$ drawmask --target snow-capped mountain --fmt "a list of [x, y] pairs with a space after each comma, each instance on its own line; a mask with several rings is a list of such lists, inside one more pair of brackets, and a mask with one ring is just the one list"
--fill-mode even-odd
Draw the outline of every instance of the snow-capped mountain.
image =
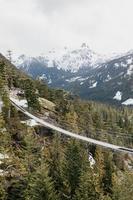
[[[80, 85], [80, 90], [79, 88], [80, 94], [81, 96], [87, 99], [89, 98], [89, 99], [108, 102], [113, 102], [117, 104], [129, 105], [133, 105], [133, 54], [129, 53], [121, 57], [119, 57], [104, 63], [100, 65], [100, 67], [90, 71], [86, 76], [88, 75], [88, 79], [79, 83]], [[130, 101], [127, 100], [131, 99], [130, 100]]]
[[133, 51], [130, 51], [124, 54], [113, 56], [115, 57], [105, 58], [105, 56], [100, 56], [92, 51], [85, 43], [79, 49], [75, 50], [70, 50], [66, 49], [60, 54], [54, 51], [49, 52], [49, 54], [44, 56], [36, 57], [32, 57], [20, 56], [16, 62], [17, 66], [35, 78], [38, 78], [45, 81], [52, 87], [62, 88], [70, 91], [79, 95], [83, 98], [105, 102], [111, 102], [118, 104], [127, 105], [127, 102], [133, 102]]
[[92, 51], [86, 44], [82, 44], [82, 45], [79, 49], [73, 50], [69, 51], [71, 50], [66, 49], [66, 50], [60, 57], [56, 57], [56, 53], [55, 55], [52, 55], [52, 60], [50, 55], [46, 57], [49, 60], [48, 65], [50, 67], [54, 67], [55, 65], [58, 69], [62, 69], [66, 71], [70, 70], [72, 72], [76, 72], [80, 69], [87, 67], [95, 67], [97, 64], [98, 63], [103, 61], [101, 56]]
[[42, 56], [34, 57], [28, 57], [24, 55], [21, 55], [15, 62], [16, 65], [21, 68], [25, 68], [25, 71], [28, 71], [32, 63], [38, 63], [42, 64], [47, 67], [55, 67], [58, 69], [62, 69], [66, 71], [76, 72], [80, 69], [88, 67], [96, 67], [98, 63], [99, 63], [103, 62], [104, 58], [98, 54], [97, 54], [90, 49], [84, 42], [81, 47], [78, 49], [70, 50], [67, 48], [63, 48], [65, 49], [58, 51], [54, 51], [56, 50], [49, 51], [49, 53]]

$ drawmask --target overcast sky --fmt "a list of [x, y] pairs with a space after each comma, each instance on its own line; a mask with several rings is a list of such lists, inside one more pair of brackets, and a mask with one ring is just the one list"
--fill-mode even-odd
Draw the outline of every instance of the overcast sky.
[[53, 48], [61, 48], [65, 46], [73, 48], [77, 48], [84, 42], [86, 43], [95, 51], [102, 54], [107, 54], [115, 52], [121, 52], [133, 49], [133, 0], [0, 0], [0, 52], [5, 53], [7, 49], [12, 49], [14, 53], [20, 54], [24, 53], [30, 55], [37, 55], [44, 53]]

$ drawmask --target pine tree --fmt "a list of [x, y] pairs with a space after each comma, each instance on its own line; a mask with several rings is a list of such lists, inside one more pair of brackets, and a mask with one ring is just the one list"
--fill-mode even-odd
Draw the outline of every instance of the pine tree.
[[49, 99], [49, 90], [47, 84], [46, 86], [46, 82], [45, 84], [43, 80], [43, 82], [39, 80], [37, 80], [36, 83], [36, 87], [39, 93], [39, 96], [43, 98]]
[[60, 136], [56, 135], [55, 135], [53, 139], [52, 143], [49, 148], [49, 157], [45, 159], [48, 159], [49, 173], [49, 174], [54, 182], [55, 189], [60, 193], [61, 188], [63, 183], [61, 182], [63, 182], [61, 174], [62, 164], [62, 162], [64, 154], [60, 141]]
[[21, 178], [17, 179], [15, 179], [15, 178], [11, 180], [7, 189], [7, 195], [6, 200], [15, 200], [20, 199], [18, 200], [23, 200], [25, 199], [24, 196], [25, 191], [27, 186], [27, 182], [25, 178], [25, 180]]
[[68, 123], [70, 127], [71, 130], [77, 132], [78, 132], [78, 124], [77, 119], [78, 121], [78, 116], [74, 109], [74, 106], [72, 105], [70, 105], [69, 111], [66, 113], [65, 118], [66, 123]]
[[6, 198], [6, 189], [4, 188], [5, 186], [5, 182], [4, 177], [0, 177], [0, 200], [5, 200]]
[[92, 169], [88, 166], [87, 170], [84, 170], [81, 175], [80, 179], [79, 188], [76, 189], [76, 193], [73, 199], [76, 200], [96, 200], [100, 199], [101, 194], [97, 192], [97, 186], [98, 182], [96, 174], [95, 174], [93, 169]]
[[105, 172], [104, 171], [104, 156], [101, 148], [100, 147], [96, 147], [95, 154], [95, 159], [96, 163], [95, 168], [97, 169], [95, 169], [99, 177], [99, 191], [101, 189], [102, 185], [102, 180]]
[[31, 79], [27, 79], [21, 82], [22, 88], [23, 88], [25, 92], [25, 96], [27, 100], [29, 107], [34, 109], [35, 110], [40, 110], [40, 104], [39, 104], [37, 92], [33, 81]]
[[48, 175], [48, 171], [46, 167], [42, 167], [44, 168], [38, 168], [37, 171], [32, 174], [31, 175], [31, 176], [28, 183], [28, 187], [25, 193], [25, 199], [28, 200], [57, 200], [59, 199], [57, 194], [56, 193], [54, 188], [54, 184], [51, 179]]
[[102, 180], [102, 184], [103, 190], [105, 195], [110, 195], [110, 196], [112, 195], [112, 191], [113, 183], [112, 184], [113, 178], [112, 180], [113, 176], [113, 165], [112, 156], [110, 152], [106, 152], [105, 154], [104, 152], [104, 172]]
[[10, 104], [8, 94], [9, 90], [8, 92], [8, 81], [6, 70], [6, 66], [4, 62], [0, 61], [0, 100], [2, 100], [4, 105], [3, 104], [3, 108], [2, 109], [5, 120], [7, 120], [10, 116], [9, 117], [10, 111], [9, 113], [10, 109]]
[[112, 199], [115, 200], [132, 200], [133, 198], [133, 174], [132, 172], [128, 172], [128, 171], [124, 173], [118, 176], [118, 175], [115, 176], [113, 180], [113, 192]]
[[63, 176], [64, 184], [63, 197], [61, 197], [65, 200], [66, 199], [72, 199], [74, 197], [76, 188], [79, 186], [80, 178], [81, 173], [83, 165], [83, 160], [81, 148], [78, 142], [77, 142], [73, 140], [72, 141], [68, 143], [67, 148], [65, 153], [65, 157], [63, 169]]

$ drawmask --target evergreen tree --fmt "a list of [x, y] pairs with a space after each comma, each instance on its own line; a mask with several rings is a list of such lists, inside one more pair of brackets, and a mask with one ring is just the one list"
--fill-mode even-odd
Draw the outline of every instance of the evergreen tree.
[[66, 199], [72, 199], [74, 197], [76, 188], [79, 186], [80, 178], [81, 173], [83, 165], [83, 155], [79, 143], [73, 140], [68, 143], [67, 148], [65, 153], [65, 157], [63, 169], [63, 176], [64, 184], [63, 197], [61, 197], [65, 200]]
[[59, 199], [56, 193], [54, 188], [54, 184], [51, 179], [48, 175], [48, 171], [46, 167], [42, 167], [44, 168], [38, 168], [36, 172], [32, 174], [31, 175], [31, 176], [28, 183], [28, 187], [25, 194], [25, 199], [28, 200], [57, 200]]
[[111, 153], [107, 152], [105, 153], [104, 154], [104, 172], [103, 176], [102, 181], [103, 190], [105, 195], [110, 195], [111, 197], [112, 193], [112, 189], [113, 185], [112, 181], [114, 180], [112, 180], [113, 176], [113, 166], [112, 168], [113, 164], [112, 157]]
[[11, 180], [10, 184], [7, 189], [7, 195], [6, 200], [16, 200], [20, 199], [18, 200], [23, 200], [25, 199], [24, 194], [27, 186], [27, 182], [25, 178], [25, 180], [21, 178], [17, 179], [15, 179], [15, 178]]
[[5, 200], [6, 198], [6, 192], [5, 185], [5, 181], [4, 177], [1, 177], [0, 175], [0, 200]]
[[25, 92], [25, 96], [27, 100], [29, 107], [34, 109], [35, 110], [40, 110], [40, 106], [39, 104], [37, 91], [35, 87], [34, 83], [31, 79], [27, 79], [21, 82], [22, 88], [23, 88]]
[[115, 200], [132, 200], [133, 198], [133, 173], [131, 172], [125, 172], [125, 173], [120, 175], [119, 177], [117, 176], [114, 177], [113, 182], [113, 195], [112, 199]]
[[70, 127], [71, 130], [77, 132], [78, 132], [78, 126], [77, 119], [78, 121], [78, 116], [74, 109], [74, 107], [75, 106], [71, 105], [70, 104], [69, 111], [66, 113], [65, 118], [66, 123], [68, 123]]
[[46, 82], [45, 84], [43, 80], [43, 82], [39, 80], [37, 80], [36, 83], [36, 89], [38, 90], [39, 94], [40, 97], [44, 98], [49, 99], [49, 90], [47, 84], [46, 86]]
[[56, 135], [55, 136], [52, 142], [52, 143], [49, 148], [49, 158], [45, 158], [48, 159], [49, 173], [50, 176], [54, 182], [54, 184], [56, 191], [58, 191], [59, 194], [62, 187], [63, 182], [61, 174], [62, 166], [62, 162], [64, 154], [60, 141], [60, 136]]
[[98, 194], [97, 186], [98, 182], [97, 177], [93, 170], [88, 166], [87, 170], [84, 170], [81, 175], [80, 180], [79, 186], [76, 190], [76, 193], [73, 199], [76, 200], [96, 200], [100, 199], [101, 194], [99, 192]]
[[96, 147], [95, 154], [95, 160], [96, 162], [95, 169], [98, 176], [98, 180], [99, 182], [98, 187], [99, 185], [99, 190], [102, 190], [103, 181], [102, 183], [104, 174], [105, 173], [104, 168], [104, 155], [101, 148], [100, 147]]

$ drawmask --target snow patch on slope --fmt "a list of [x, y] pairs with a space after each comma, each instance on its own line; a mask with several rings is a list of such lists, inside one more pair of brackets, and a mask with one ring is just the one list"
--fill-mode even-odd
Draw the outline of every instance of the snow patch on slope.
[[110, 75], [108, 73], [106, 80], [105, 78], [105, 82], [107, 82], [112, 79]]
[[122, 92], [119, 91], [118, 90], [113, 98], [114, 99], [120, 101], [122, 100]]
[[83, 78], [80, 76], [76, 76], [78, 77], [73, 77], [70, 79], [66, 79], [66, 81], [72, 83], [70, 82], [74, 82], [77, 81], [82, 82], [88, 79], [90, 77]]
[[88, 88], [95, 88], [97, 86], [97, 82], [93, 83], [93, 85]]
[[127, 64], [131, 64], [132, 62], [132, 58], [130, 58], [127, 60]]
[[96, 162], [91, 154], [89, 154], [89, 158], [90, 166], [92, 169], [93, 167], [96, 163]]
[[121, 104], [123, 105], [133, 105], [133, 99], [131, 98], [128, 99]]
[[42, 74], [39, 78], [39, 80], [47, 80], [47, 76], [44, 74]]
[[133, 74], [133, 65], [130, 65], [127, 71], [127, 75], [131, 76], [129, 75]]
[[40, 125], [33, 119], [28, 119], [30, 120], [22, 121], [20, 122], [23, 124], [27, 124], [25, 125], [32, 127]]
[[78, 77], [74, 77], [70, 79], [66, 79], [66, 81], [70, 83], [73, 82], [74, 82], [80, 78], [79, 75]]

